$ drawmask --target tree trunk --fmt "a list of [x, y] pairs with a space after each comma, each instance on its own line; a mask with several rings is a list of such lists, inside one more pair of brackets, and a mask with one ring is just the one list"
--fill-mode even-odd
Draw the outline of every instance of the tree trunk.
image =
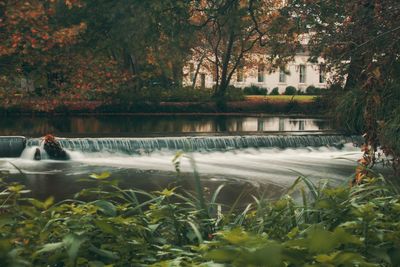
[[229, 85], [230, 80], [229, 77], [228, 72], [229, 64], [231, 59], [235, 37], [235, 35], [234, 31], [231, 31], [229, 37], [228, 44], [222, 64], [221, 81], [219, 85], [216, 89], [216, 93], [215, 94], [217, 109], [224, 111], [226, 110], [226, 91]]
[[177, 87], [182, 87], [183, 81], [183, 72], [182, 74], [183, 65], [181, 61], [176, 61], [173, 66], [172, 69], [173, 81]]
[[360, 77], [362, 73], [362, 63], [360, 59], [355, 56], [350, 60], [348, 73], [344, 89], [348, 91], [356, 87], [360, 82]]
[[192, 83], [192, 89], [194, 89], [196, 85], [197, 78], [200, 71], [201, 66], [205, 57], [206, 57], [206, 54], [203, 54], [199, 61], [198, 65], [197, 65], [194, 77]]

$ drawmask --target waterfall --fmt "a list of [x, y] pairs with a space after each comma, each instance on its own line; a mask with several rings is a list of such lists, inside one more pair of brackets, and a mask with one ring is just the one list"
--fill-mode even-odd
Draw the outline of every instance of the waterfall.
[[[340, 147], [347, 143], [354, 143], [361, 144], [362, 138], [358, 136], [328, 135], [261, 135], [257, 136], [251, 135], [247, 136], [209, 136], [177, 137], [132, 138], [59, 138], [58, 140], [62, 147], [71, 151], [92, 152], [115, 152], [131, 154], [136, 154], [144, 152], [149, 153], [155, 151], [166, 150], [201, 151], [223, 151], [235, 149], [254, 148], [266, 148], [271, 147], [284, 149], [285, 148], [314, 147], [329, 146]], [[41, 139], [28, 139], [26, 143], [27, 147], [38, 146]]]

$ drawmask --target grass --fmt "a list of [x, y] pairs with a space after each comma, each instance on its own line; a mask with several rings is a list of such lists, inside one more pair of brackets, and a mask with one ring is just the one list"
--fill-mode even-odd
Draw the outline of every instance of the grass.
[[[243, 208], [236, 206], [226, 207], [218, 203], [218, 196], [223, 188], [222, 184], [209, 199], [204, 199], [200, 182], [195, 171], [196, 192], [187, 192], [176, 187], [154, 192], [148, 192], [118, 187], [118, 182], [107, 173], [92, 176], [84, 181], [93, 181], [93, 187], [84, 189], [73, 199], [55, 203], [51, 197], [43, 201], [24, 197], [26, 190], [19, 184], [0, 183], [0, 266], [205, 266], [364, 266], [400, 266], [400, 230], [398, 222], [400, 218], [400, 195], [378, 175], [373, 175], [358, 186], [330, 187], [327, 181], [313, 183], [305, 177], [299, 177], [287, 194], [277, 201], [271, 201], [261, 196], [253, 196], [254, 201]], [[298, 194], [303, 201], [297, 201], [293, 194]]]
[[246, 100], [255, 101], [266, 101], [272, 103], [278, 103], [282, 104], [291, 102], [292, 101], [296, 101], [299, 103], [312, 103], [317, 96], [315, 95], [297, 95], [293, 96], [289, 95], [268, 95], [264, 96], [256, 95], [249, 95], [251, 96], [246, 96]]

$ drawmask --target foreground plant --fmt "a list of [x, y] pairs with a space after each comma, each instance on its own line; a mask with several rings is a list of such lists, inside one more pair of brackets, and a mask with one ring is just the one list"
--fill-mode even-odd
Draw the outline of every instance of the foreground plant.
[[380, 176], [370, 177], [357, 187], [330, 187], [327, 182], [313, 183], [305, 177], [300, 177], [287, 194], [277, 201], [271, 201], [262, 197], [254, 197], [254, 201], [241, 209], [237, 206], [227, 207], [217, 203], [218, 195], [224, 186], [220, 186], [207, 201], [200, 192], [192, 193], [176, 188], [150, 193], [137, 190], [119, 188], [117, 180], [110, 178], [107, 172], [83, 180], [96, 183], [95, 187], [82, 190], [75, 198], [57, 203], [51, 198], [41, 201], [23, 196], [29, 192], [21, 185], [2, 182], [0, 197], [0, 266], [197, 266], [304, 266], [398, 266], [400, 262], [400, 228], [398, 222], [400, 218], [400, 200], [398, 195]]

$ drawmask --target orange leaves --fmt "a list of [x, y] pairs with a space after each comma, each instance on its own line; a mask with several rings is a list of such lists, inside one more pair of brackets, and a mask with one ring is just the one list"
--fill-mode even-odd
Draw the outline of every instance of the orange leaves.
[[43, 16], [44, 14], [44, 10], [43, 8], [39, 8], [39, 9], [32, 10], [28, 10], [24, 15], [25, 15], [25, 19], [28, 19], [35, 20]]
[[0, 45], [0, 56], [4, 56], [14, 53], [15, 49], [15, 48], [3, 45]]
[[63, 46], [72, 44], [76, 42], [78, 37], [82, 32], [86, 30], [86, 24], [84, 23], [79, 23], [81, 24], [77, 25], [68, 28], [64, 28], [57, 31], [53, 33], [53, 39], [54, 43], [55, 43], [62, 47]]
[[22, 38], [21, 34], [17, 33], [16, 33], [12, 35], [11, 38], [11, 46], [14, 48], [16, 48], [20, 42]]
[[156, 63], [156, 59], [152, 51], [149, 49], [149, 53], [147, 53], [147, 63], [150, 64], [154, 64]]
[[82, 4], [80, 0], [65, 0], [64, 2], [66, 6], [70, 9], [74, 7], [74, 6], [78, 7], [82, 7]]
[[[60, 28], [50, 19], [57, 13], [57, 1], [53, 0], [28, 0], [22, 1], [14, 0], [10, 0], [3, 6], [4, 10], [4, 14], [1, 19], [0, 24], [0, 30], [2, 34], [0, 36], [0, 56], [11, 56], [15, 55], [19, 56], [19, 60], [33, 64], [37, 62], [41, 63], [50, 61], [45, 58], [50, 56], [51, 49], [55, 47], [65, 47], [74, 44], [78, 41], [80, 33], [86, 30], [86, 24], [82, 23], [71, 27]], [[67, 7], [80, 6], [80, 1], [76, 0], [71, 0], [66, 3]]]
[[381, 72], [379, 67], [376, 67], [372, 72], [376, 79], [380, 79], [381, 77]]
[[50, 37], [49, 34], [45, 33], [44, 32], [41, 36], [42, 39], [45, 40], [49, 40]]
[[366, 178], [368, 175], [368, 167], [370, 163], [370, 160], [364, 154], [363, 158], [359, 159], [358, 161], [359, 165], [356, 168], [354, 179], [352, 183], [353, 185], [357, 185], [361, 183], [365, 177]]
[[31, 37], [29, 39], [31, 47], [34, 48], [38, 48], [38, 45], [37, 40]]
[[105, 57], [94, 57], [91, 55], [77, 55], [68, 59], [70, 62], [74, 62], [70, 65], [70, 72], [68, 73], [69, 81], [71, 88], [68, 89], [68, 95], [64, 96], [70, 99], [81, 99], [92, 100], [105, 95], [103, 94], [109, 95], [122, 84], [123, 84], [133, 79], [132, 75], [125, 71], [120, 69], [116, 62]]
[[358, 166], [356, 169], [355, 177], [353, 183], [353, 185], [357, 185], [361, 183], [363, 179], [367, 176], [368, 173], [365, 167], [363, 166]]
[[361, 150], [364, 154], [362, 158], [358, 160], [359, 165], [357, 166], [354, 179], [353, 181], [353, 185], [361, 184], [363, 180], [367, 177], [368, 177], [369, 172], [369, 168], [373, 165], [374, 161], [374, 157], [373, 153], [374, 153], [370, 146], [366, 144], [361, 145]]
[[40, 20], [47, 20], [46, 15], [45, 9], [42, 3], [38, 1], [12, 1], [6, 6], [5, 13], [5, 20], [11, 25], [17, 25], [21, 23], [32, 22]]

